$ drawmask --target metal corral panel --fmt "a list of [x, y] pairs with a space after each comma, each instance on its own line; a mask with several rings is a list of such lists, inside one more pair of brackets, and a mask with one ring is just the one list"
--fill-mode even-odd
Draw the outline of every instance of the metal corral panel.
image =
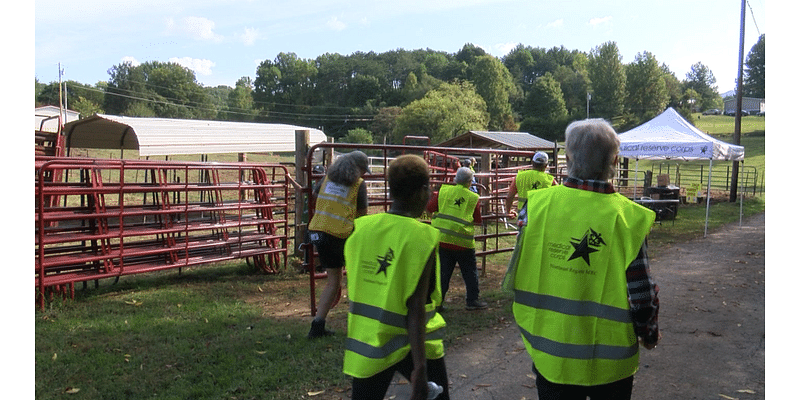
[[487, 148], [493, 148], [513, 150], [529, 150], [552, 149], [556, 148], [556, 143], [546, 140], [525, 132], [500, 132], [478, 131], [469, 131], [469, 132], [448, 140], [437, 145], [441, 147]]
[[327, 141], [326, 135], [319, 129], [283, 124], [252, 123], [180, 119], [128, 117], [97, 114], [91, 117], [65, 124], [66, 146], [73, 148], [90, 148], [138, 150], [140, 156], [191, 154], [246, 153], [273, 152], [295, 152], [295, 131], [308, 129], [311, 145]]

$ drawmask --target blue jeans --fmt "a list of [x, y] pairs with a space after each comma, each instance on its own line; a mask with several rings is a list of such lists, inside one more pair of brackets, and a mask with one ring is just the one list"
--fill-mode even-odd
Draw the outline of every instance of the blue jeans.
[[449, 287], [450, 280], [454, 271], [456, 264], [458, 264], [466, 287], [466, 301], [468, 302], [477, 300], [479, 296], [479, 287], [477, 266], [475, 253], [474, 249], [453, 250], [440, 247], [439, 252], [441, 271], [442, 297], [444, 299]]

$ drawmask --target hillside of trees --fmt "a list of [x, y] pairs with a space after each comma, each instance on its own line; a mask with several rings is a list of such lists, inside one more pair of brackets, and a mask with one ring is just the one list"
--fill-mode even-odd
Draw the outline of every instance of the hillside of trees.
[[[616, 42], [605, 42], [587, 53], [562, 47], [544, 48], [519, 45], [500, 60], [478, 47], [468, 43], [455, 54], [432, 50], [393, 50], [382, 53], [360, 52], [348, 55], [326, 53], [314, 59], [302, 59], [293, 53], [280, 53], [273, 59], [266, 59], [257, 67], [254, 78], [241, 77], [234, 86], [204, 87], [198, 83], [192, 71], [177, 64], [153, 61], [135, 65], [124, 63], [109, 68], [109, 80], [91, 85], [69, 80], [64, 85], [68, 107], [86, 116], [96, 113], [131, 116], [284, 123], [319, 128], [339, 141], [355, 143], [401, 143], [404, 135], [428, 136], [437, 143], [470, 130], [523, 131], [551, 140], [563, 140], [563, 130], [569, 122], [589, 116], [609, 119], [620, 132], [635, 127], [671, 106], [685, 115], [693, 111], [723, 107], [712, 70], [699, 62], [681, 80], [651, 52], [638, 53], [632, 62], [624, 65]], [[763, 34], [747, 55], [743, 85], [743, 96], [764, 97], [765, 36]], [[36, 80], [36, 105], [58, 105], [59, 82], [41, 83]]]

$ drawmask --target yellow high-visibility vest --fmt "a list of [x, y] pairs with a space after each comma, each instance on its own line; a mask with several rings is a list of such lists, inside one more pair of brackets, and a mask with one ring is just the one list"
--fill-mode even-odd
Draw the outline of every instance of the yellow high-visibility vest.
[[524, 170], [518, 172], [515, 181], [515, 185], [517, 190], [518, 200], [518, 209], [522, 209], [527, 201], [529, 191], [551, 187], [554, 177], [546, 172], [535, 170]]
[[520, 253], [515, 258], [514, 294], [513, 312], [524, 342], [537, 370], [548, 380], [556, 383], [589, 386], [610, 383], [633, 375], [638, 368], [638, 342], [631, 319], [627, 288], [626, 269], [636, 257], [655, 219], [654, 213], [616, 193], [606, 194], [562, 186], [556, 186], [546, 190], [537, 190], [529, 193], [528, 220], [517, 245]]
[[444, 356], [443, 333], [446, 321], [436, 310], [442, 301], [438, 252], [438, 231], [429, 225], [408, 217], [385, 213], [363, 216], [355, 221], [355, 229], [345, 244], [345, 259], [348, 266], [347, 288], [350, 305], [343, 368], [343, 373], [360, 378], [370, 377], [405, 358], [410, 351], [407, 322], [408, 310], [406, 303], [416, 289], [427, 261], [433, 252], [436, 258], [433, 291], [425, 306], [426, 316], [425, 354], [428, 359], [438, 359]]
[[473, 215], [476, 206], [479, 199], [479, 195], [460, 185], [442, 185], [438, 195], [438, 213], [431, 219], [431, 225], [438, 229], [441, 233], [441, 242], [452, 244], [466, 248], [475, 248], [474, 234]]
[[308, 229], [314, 231], [319, 231], [327, 233], [340, 238], [347, 238], [353, 229], [353, 222], [356, 216], [358, 191], [363, 179], [359, 178], [355, 184], [350, 186], [335, 183], [330, 181], [325, 177], [322, 182], [317, 196], [316, 205], [313, 217], [309, 224]]

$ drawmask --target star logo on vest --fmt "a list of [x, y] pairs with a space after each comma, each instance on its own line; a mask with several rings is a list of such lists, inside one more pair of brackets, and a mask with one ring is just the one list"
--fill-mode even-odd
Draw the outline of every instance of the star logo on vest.
[[590, 259], [589, 255], [594, 252], [599, 251], [598, 247], [606, 244], [599, 233], [590, 228], [581, 239], [572, 238], [571, 244], [574, 248], [574, 251], [568, 260], [569, 261], [581, 257], [590, 267]]
[[391, 264], [392, 259], [393, 261], [393, 251], [390, 247], [383, 257], [379, 256], [378, 255], [377, 260], [380, 266], [377, 271], [376, 275], [383, 272], [386, 277], [387, 273], [387, 269]]
[[454, 206], [459, 206], [459, 207], [465, 202], [465, 198], [463, 197], [459, 197], [461, 198], [456, 199], [454, 204], [456, 205]]

